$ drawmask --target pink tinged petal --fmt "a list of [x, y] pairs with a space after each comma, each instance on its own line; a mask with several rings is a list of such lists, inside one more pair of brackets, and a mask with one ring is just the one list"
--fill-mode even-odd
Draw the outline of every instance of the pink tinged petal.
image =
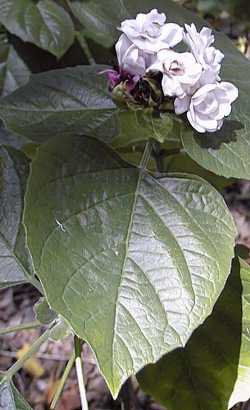
[[137, 25], [136, 20], [132, 19], [128, 19], [130, 20], [126, 20], [121, 23], [121, 27], [118, 29], [120, 30], [125, 34], [126, 34], [128, 38], [132, 40], [132, 39], [138, 35], [138, 29]]
[[147, 72], [154, 71], [161, 71], [162, 73], [163, 69], [163, 65], [162, 62], [158, 61], [155, 62], [151, 65], [148, 67]]
[[183, 96], [183, 90], [179, 82], [174, 78], [167, 75], [163, 75], [162, 84], [163, 94], [166, 96], [171, 96], [169, 97], [178, 96]]
[[193, 128], [200, 133], [204, 133], [207, 131], [197, 123], [193, 118], [190, 111], [188, 111], [187, 116], [188, 120]]
[[188, 111], [190, 104], [190, 98], [189, 96], [185, 96], [182, 98], [176, 98], [174, 102], [175, 112], [178, 115], [182, 114], [187, 111]]
[[217, 82], [218, 77], [217, 72], [209, 68], [202, 71], [200, 79], [201, 85], [214, 84]]
[[202, 113], [203, 112], [196, 111], [196, 122], [203, 128], [207, 130], [214, 131], [216, 131], [218, 126], [218, 122], [214, 119]]
[[217, 115], [215, 117], [216, 120], [221, 120], [225, 117], [229, 116], [231, 112], [231, 104], [229, 103], [223, 103], [219, 104], [219, 109]]
[[204, 27], [203, 27], [199, 34], [204, 46], [207, 47], [209, 47], [213, 42], [214, 44], [214, 36], [212, 34], [212, 30], [210, 28]]
[[125, 34], [122, 34], [117, 42], [115, 47], [117, 55], [118, 62], [119, 66], [122, 66], [123, 57], [129, 48], [132, 44]]
[[196, 91], [192, 98], [192, 101], [194, 105], [198, 105], [203, 101], [207, 94], [215, 89], [217, 85], [215, 84], [206, 84]]
[[197, 106], [197, 110], [209, 116], [214, 115], [215, 115], [219, 108], [219, 106], [218, 102], [212, 93], [210, 93], [204, 101], [203, 101]]
[[222, 82], [218, 84], [218, 87], [226, 92], [226, 97], [229, 103], [231, 103], [235, 101], [238, 97], [239, 92], [237, 87], [232, 84], [233, 83], [227, 82]]
[[162, 30], [160, 38], [162, 42], [167, 44], [165, 45], [171, 48], [175, 46], [182, 41], [183, 37], [183, 28], [178, 25], [179, 24], [171, 23], [166, 23], [162, 28]]

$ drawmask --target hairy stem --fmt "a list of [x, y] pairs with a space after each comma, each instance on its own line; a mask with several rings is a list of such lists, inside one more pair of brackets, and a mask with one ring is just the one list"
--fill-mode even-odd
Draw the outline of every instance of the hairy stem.
[[88, 61], [90, 65], [94, 65], [96, 64], [93, 56], [90, 50], [87, 42], [82, 32], [77, 31], [76, 33], [76, 37], [80, 45], [84, 52], [85, 56], [86, 56]]
[[26, 323], [11, 327], [3, 328], [5, 329], [0, 329], [0, 336], [7, 334], [24, 330], [28, 330], [37, 328], [42, 326], [42, 325], [38, 320], [34, 320], [36, 321]]
[[76, 336], [75, 336], [74, 340], [75, 346], [75, 361], [77, 377], [80, 395], [81, 403], [82, 410], [88, 410], [88, 404], [86, 396], [85, 384], [84, 382], [83, 367], [81, 355], [83, 341]]
[[4, 379], [10, 380], [23, 366], [23, 364], [35, 354], [43, 343], [49, 339], [51, 331], [51, 325], [32, 345], [30, 349], [18, 360], [14, 364], [4, 375]]
[[72, 368], [74, 364], [75, 358], [75, 352], [73, 352], [64, 370], [63, 374], [61, 378], [55, 394], [53, 399], [51, 403], [50, 409], [53, 410], [55, 409], [61, 395], [63, 391], [64, 387], [69, 375]]
[[142, 156], [139, 167], [146, 170], [148, 162], [151, 156], [152, 150], [152, 142], [150, 141], [148, 141], [145, 146], [144, 151], [142, 155]]

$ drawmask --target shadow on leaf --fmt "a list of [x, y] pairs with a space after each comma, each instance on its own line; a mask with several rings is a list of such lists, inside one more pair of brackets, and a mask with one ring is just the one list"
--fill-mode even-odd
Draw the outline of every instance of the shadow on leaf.
[[140, 372], [138, 376], [139, 383], [144, 390], [169, 409], [174, 410], [182, 409], [189, 410], [226, 410], [237, 379], [242, 335], [242, 284], [240, 274], [240, 265], [238, 259], [234, 259], [232, 271], [225, 287], [215, 306], [213, 313], [193, 334], [185, 348], [178, 349], [166, 355], [154, 365], [149, 365]]
[[202, 148], [206, 148], [219, 149], [222, 143], [229, 143], [233, 141], [237, 141], [237, 131], [238, 131], [244, 128], [243, 124], [241, 122], [234, 120], [225, 120], [222, 128], [218, 131], [213, 133], [209, 133], [201, 134], [197, 132], [195, 133], [194, 138], [197, 144]]

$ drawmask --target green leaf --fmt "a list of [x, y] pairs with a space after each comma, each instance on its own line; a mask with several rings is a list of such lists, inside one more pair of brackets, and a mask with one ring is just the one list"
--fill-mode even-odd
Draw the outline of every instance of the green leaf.
[[57, 320], [57, 324], [51, 329], [50, 338], [51, 340], [56, 341], [61, 340], [69, 336], [72, 332], [71, 328], [65, 320], [60, 316]]
[[212, 314], [193, 334], [184, 349], [179, 349], [166, 355], [156, 365], [150, 365], [140, 372], [138, 379], [142, 388], [170, 410], [178, 410], [184, 408], [188, 410], [226, 410], [239, 402], [248, 400], [250, 396], [249, 390], [250, 376], [250, 364], [249, 360], [250, 350], [249, 333], [250, 311], [249, 299], [250, 279], [250, 266], [236, 258], [233, 263], [231, 273], [225, 288], [216, 304]]
[[0, 146], [4, 145], [6, 146], [10, 146], [17, 149], [17, 150], [21, 150], [29, 143], [29, 139], [26, 138], [26, 137], [18, 135], [8, 131], [1, 126], [1, 123], [0, 125]]
[[119, 149], [130, 145], [134, 145], [152, 138], [162, 143], [166, 142], [170, 145], [181, 146], [180, 125], [171, 114], [163, 113], [158, 117], [154, 116], [151, 111], [147, 111], [143, 109], [137, 110], [135, 111], [122, 109], [116, 111], [115, 117], [116, 121], [115, 132], [113, 131], [114, 136], [112, 140], [112, 148]]
[[41, 48], [50, 52], [59, 58], [65, 53], [72, 44], [74, 40], [74, 27], [71, 19], [68, 13], [61, 7], [51, 0], [42, 0], [34, 2], [33, 0], [0, 0], [0, 21], [10, 33], [14, 34], [26, 42], [30, 42]]
[[25, 231], [22, 223], [23, 205], [23, 198], [26, 187], [26, 183], [29, 171], [29, 164], [24, 154], [10, 147], [0, 146], [0, 201], [1, 205], [0, 210], [0, 288], [11, 286], [30, 281], [32, 281], [33, 271], [29, 252], [25, 242]]
[[129, 167], [106, 146], [92, 138], [72, 137], [65, 138], [59, 137], [41, 146], [33, 163], [27, 194], [24, 218], [28, 241], [37, 273], [44, 287], [50, 307], [67, 320], [77, 335], [88, 342], [94, 350], [101, 370], [115, 398], [122, 383], [146, 364], [157, 360], [165, 353], [185, 344], [193, 331], [211, 312], [212, 308], [224, 285], [230, 269], [235, 233], [234, 223], [221, 196], [205, 181], [180, 174], [180, 177], [156, 179], [140, 168]]
[[24, 62], [17, 53], [13, 46], [9, 44], [7, 38], [3, 37], [0, 41], [0, 92], [1, 96], [5, 96], [9, 94], [18, 88], [23, 85], [28, 81], [30, 74], [30, 70]]
[[19, 392], [15, 387], [13, 383], [2, 378], [2, 381], [0, 377], [0, 410], [32, 410], [28, 403], [25, 400]]
[[83, 26], [85, 35], [105, 47], [111, 47], [119, 34], [117, 27], [127, 13], [123, 0], [115, 0], [117, 1], [109, 0], [103, 1], [93, 0], [89, 1], [81, 0], [70, 0], [68, 3], [73, 13]]
[[113, 143], [115, 148], [133, 144], [153, 138], [161, 142], [166, 141], [171, 144], [181, 144], [180, 139], [181, 128], [176, 126], [176, 122], [170, 114], [162, 114], [160, 118], [156, 118], [151, 111], [139, 110], [135, 111], [118, 108], [111, 99], [105, 74], [99, 74], [108, 67], [96, 65], [95, 67], [83, 66], [43, 73], [32, 77], [28, 84], [0, 102], [0, 114], [4, 121], [6, 126], [13, 131], [26, 136], [37, 142], [43, 142], [53, 136], [65, 134], [88, 135], [94, 136], [105, 142]]
[[35, 304], [34, 309], [36, 317], [36, 319], [42, 323], [43, 324], [49, 324], [54, 320], [56, 319], [57, 315], [50, 307], [47, 302], [45, 298], [40, 298], [38, 302]]
[[[0, 114], [9, 129], [32, 139], [36, 142], [42, 142], [53, 136], [71, 133], [81, 134], [99, 129], [104, 124], [113, 118], [116, 107], [112, 100], [107, 88], [107, 81], [104, 75], [97, 75], [106, 67], [100, 66], [93, 67], [87, 66], [80, 66], [78, 67], [42, 73], [32, 77], [29, 83], [12, 94], [0, 102]], [[102, 129], [101, 134], [107, 135], [107, 141], [111, 138], [108, 131], [106, 132]]]
[[250, 68], [250, 63], [246, 60], [242, 60], [242, 56], [237, 56], [232, 53], [227, 55], [222, 76], [223, 80], [230, 81], [239, 88], [239, 98], [234, 104], [232, 113], [228, 120], [225, 120], [223, 127], [219, 132], [202, 135], [188, 131], [182, 135], [182, 140], [184, 148], [190, 157], [203, 167], [219, 175], [226, 177], [243, 178], [250, 179], [250, 164], [249, 162], [250, 148], [249, 136], [250, 132], [250, 120], [249, 116], [250, 102], [249, 96], [250, 90], [250, 81], [247, 74]]
[[234, 182], [234, 180], [225, 178], [217, 175], [203, 168], [190, 158], [186, 153], [182, 151], [183, 152], [167, 155], [163, 160], [163, 167], [162, 171], [170, 173], [181, 172], [189, 173], [194, 175], [198, 175], [213, 185], [217, 190], [221, 191], [227, 186]]

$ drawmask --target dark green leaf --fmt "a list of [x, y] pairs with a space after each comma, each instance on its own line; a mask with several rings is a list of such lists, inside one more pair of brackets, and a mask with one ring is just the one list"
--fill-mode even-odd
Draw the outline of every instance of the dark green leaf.
[[51, 0], [42, 0], [38, 1], [28, 0], [0, 0], [0, 21], [10, 33], [14, 34], [19, 37], [24, 41], [33, 43], [43, 49], [47, 50], [59, 58], [64, 54], [74, 41], [74, 26], [68, 13], [61, 7]]
[[[79, 66], [79, 67], [57, 70], [40, 74], [32, 77], [29, 83], [5, 99], [0, 104], [0, 114], [4, 120], [6, 126], [16, 132], [29, 137], [36, 142], [42, 142], [53, 136], [68, 133], [73, 133], [80, 134], [99, 129], [102, 124], [112, 120], [116, 107], [112, 100], [107, 88], [107, 82], [104, 75], [97, 74], [105, 68], [101, 65], [94, 68], [89, 66]], [[108, 132], [102, 131], [104, 138], [110, 139]]]
[[8, 44], [7, 38], [4, 37], [0, 42], [0, 93], [2, 96], [6, 96], [22, 85], [24, 85], [28, 80], [30, 75], [30, 71], [27, 66], [19, 56], [16, 51], [12, 45]]
[[245, 262], [234, 259], [232, 271], [225, 288], [216, 304], [212, 315], [193, 334], [184, 349], [179, 349], [163, 357], [157, 364], [148, 366], [140, 373], [138, 378], [142, 387], [147, 393], [151, 394], [162, 404], [170, 410], [177, 410], [181, 409], [190, 410], [226, 410], [241, 401], [249, 400], [250, 366], [249, 358], [250, 352], [249, 332], [250, 314], [249, 296], [250, 292], [250, 268]]
[[94, 0], [90, 1], [80, 0], [72, 0], [68, 2], [74, 15], [84, 27], [84, 32], [86, 36], [106, 47], [111, 47], [114, 43], [114, 39], [118, 37], [119, 33], [117, 27], [127, 13], [123, 0], [115, 0], [117, 1], [110, 0], [102, 1]]
[[114, 396], [116, 396], [122, 383], [146, 364], [158, 360], [164, 353], [185, 344], [193, 331], [211, 312], [213, 306], [225, 283], [230, 268], [235, 232], [234, 224], [221, 196], [207, 183], [199, 178], [189, 178], [182, 174], [178, 177], [155, 179], [142, 169], [131, 168], [105, 146], [91, 138], [71, 137], [65, 138], [59, 137], [40, 147], [33, 163], [26, 200], [25, 221], [29, 244], [37, 273], [43, 284], [50, 306], [70, 323], [75, 333], [91, 345], [96, 355], [100, 367]]
[[29, 139], [26, 138], [26, 137], [18, 135], [8, 131], [1, 126], [1, 123], [0, 126], [0, 146], [4, 145], [13, 147], [14, 148], [18, 150], [22, 149], [29, 143]]
[[19, 392], [15, 387], [13, 383], [6, 380], [0, 378], [0, 410], [32, 410], [28, 403], [24, 399]]
[[25, 241], [25, 231], [22, 223], [23, 205], [23, 200], [29, 169], [29, 164], [24, 154], [9, 147], [0, 146], [0, 151], [0, 242], [0, 288], [22, 283], [32, 280], [33, 271], [29, 253]]
[[4, 120], [7, 127], [18, 133], [29, 137], [37, 142], [42, 142], [53, 136], [73, 133], [77, 135], [86, 134], [97, 137], [106, 142], [112, 142], [116, 148], [126, 145], [130, 145], [153, 138], [161, 142], [165, 141], [180, 144], [180, 129], [170, 115], [162, 114], [161, 118], [155, 118], [151, 112], [140, 110], [135, 111], [131, 110], [120, 109], [113, 103], [105, 75], [100, 73], [108, 67], [98, 66], [93, 67], [87, 66], [82, 66], [49, 72], [34, 76], [28, 84], [0, 102], [0, 114]]
[[210, 183], [217, 189], [221, 191], [228, 185], [234, 182], [234, 180], [224, 178], [213, 173], [203, 168], [196, 162], [189, 157], [185, 152], [168, 155], [164, 158], [162, 163], [163, 165], [162, 172], [168, 172], [172, 173], [179, 172], [183, 172], [192, 174], [197, 175], [208, 181]]

